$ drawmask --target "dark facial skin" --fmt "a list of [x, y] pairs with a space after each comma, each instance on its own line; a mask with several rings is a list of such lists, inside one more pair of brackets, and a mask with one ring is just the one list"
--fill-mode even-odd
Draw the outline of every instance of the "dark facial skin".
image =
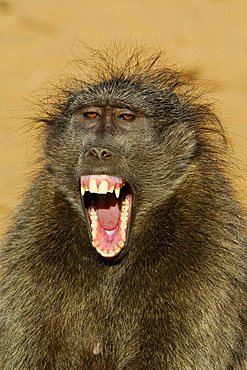
[[117, 169], [119, 162], [128, 161], [128, 157], [134, 148], [128, 148], [128, 145], [134, 140], [129, 138], [138, 137], [141, 141], [140, 132], [145, 130], [145, 117], [130, 110], [131, 109], [106, 106], [108, 107], [85, 107], [78, 110], [74, 115], [71, 123], [75, 130], [77, 130], [79, 135], [83, 137], [83, 142], [81, 148], [80, 158], [82, 163], [80, 164], [82, 173], [89, 174], [105, 173], [111, 175], [123, 176], [122, 171]]

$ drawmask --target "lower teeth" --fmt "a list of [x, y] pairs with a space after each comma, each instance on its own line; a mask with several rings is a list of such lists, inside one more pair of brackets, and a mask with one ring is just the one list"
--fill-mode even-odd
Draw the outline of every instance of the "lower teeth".
[[92, 232], [91, 230], [92, 236], [92, 245], [96, 248], [100, 250], [103, 254], [108, 256], [120, 252], [121, 250], [124, 246], [126, 240], [126, 236], [127, 224], [130, 203], [129, 203], [128, 199], [125, 199], [122, 203], [121, 207], [120, 226], [120, 232], [121, 240], [116, 244], [114, 249], [110, 250], [108, 250], [103, 247], [99, 245], [99, 243], [96, 238], [97, 236], [98, 217], [95, 208], [95, 206], [91, 206], [90, 211], [90, 217]]

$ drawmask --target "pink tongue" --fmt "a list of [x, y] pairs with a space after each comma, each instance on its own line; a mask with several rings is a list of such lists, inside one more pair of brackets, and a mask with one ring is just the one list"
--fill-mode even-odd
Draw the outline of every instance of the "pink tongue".
[[115, 195], [107, 193], [109, 194], [105, 195], [102, 195], [98, 196], [96, 207], [97, 217], [98, 215], [98, 220], [102, 228], [106, 230], [112, 230], [116, 228], [119, 222], [120, 216], [121, 213], [119, 209], [118, 202], [116, 199]]

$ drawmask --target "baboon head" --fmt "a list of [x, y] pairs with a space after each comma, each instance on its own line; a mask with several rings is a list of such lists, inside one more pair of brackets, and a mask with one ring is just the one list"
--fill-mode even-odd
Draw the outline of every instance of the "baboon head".
[[55, 110], [42, 120], [47, 123], [45, 134], [45, 155], [47, 166], [54, 175], [56, 183], [79, 212], [82, 219], [87, 223], [89, 236], [92, 246], [102, 258], [113, 259], [128, 249], [128, 241], [131, 236], [141, 231], [142, 220], [151, 213], [156, 221], [159, 217], [159, 210], [189, 174], [202, 152], [207, 153], [206, 145], [200, 135], [215, 118], [206, 105], [198, 102], [198, 97], [186, 76], [163, 65], [159, 54], [146, 57], [138, 51], [120, 61], [119, 55], [106, 52], [92, 52], [92, 68], [96, 77], [87, 80], [78, 78], [64, 91], [64, 95], [57, 105]]

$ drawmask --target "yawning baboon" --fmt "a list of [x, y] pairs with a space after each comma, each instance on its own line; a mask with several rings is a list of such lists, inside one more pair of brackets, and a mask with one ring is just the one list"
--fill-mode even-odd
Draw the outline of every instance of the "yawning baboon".
[[32, 184], [14, 217], [12, 225], [6, 235], [2, 250], [1, 345], [1, 370], [79, 370], [83, 369], [112, 370], [246, 370], [246, 240], [241, 208], [235, 197], [227, 172], [227, 144], [223, 129], [216, 116], [186, 75], [165, 66], [158, 54], [147, 57], [138, 50], [122, 61], [122, 54], [92, 51], [93, 68], [98, 68], [91, 80], [78, 77], [65, 88], [57, 103], [38, 121], [44, 124], [44, 166]]

